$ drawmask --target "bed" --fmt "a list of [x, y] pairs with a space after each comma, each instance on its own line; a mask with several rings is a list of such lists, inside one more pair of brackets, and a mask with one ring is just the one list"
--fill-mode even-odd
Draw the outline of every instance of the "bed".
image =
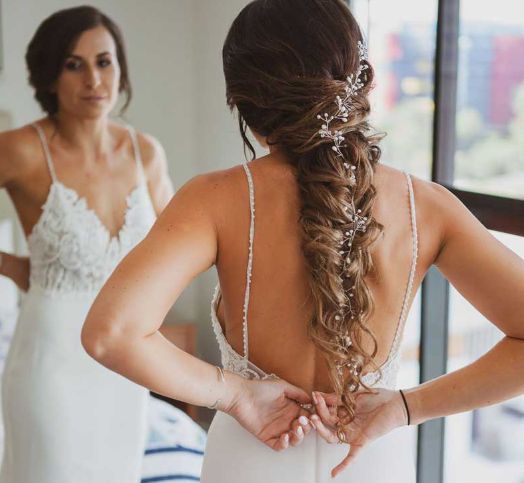
[[[174, 481], [181, 483], [200, 481], [200, 475], [206, 440], [206, 433], [195, 421], [198, 413], [196, 407], [175, 401], [153, 393], [150, 398], [149, 427], [149, 436], [144, 456], [142, 478], [141, 483], [165, 482]], [[194, 324], [189, 324], [164, 325], [161, 329], [161, 333], [180, 348], [192, 354], [196, 353], [196, 328]]]

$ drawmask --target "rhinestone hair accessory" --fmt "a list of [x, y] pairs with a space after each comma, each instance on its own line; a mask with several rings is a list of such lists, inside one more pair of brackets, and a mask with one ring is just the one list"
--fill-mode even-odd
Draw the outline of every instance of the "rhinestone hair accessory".
[[358, 41], [359, 61], [359, 66], [357, 72], [347, 77], [346, 81], [345, 92], [343, 96], [337, 95], [335, 102], [337, 106], [337, 110], [335, 114], [331, 115], [327, 113], [317, 115], [317, 119], [322, 120], [323, 122], [319, 133], [322, 138], [327, 138], [333, 140], [333, 145], [332, 149], [336, 152], [338, 157], [344, 157], [340, 148], [345, 146], [343, 144], [344, 138], [339, 130], [331, 131], [330, 126], [331, 122], [336, 121], [347, 122], [349, 114], [354, 110], [351, 100], [355, 95], [364, 85], [361, 79], [362, 73], [368, 69], [368, 64], [364, 63], [368, 58], [367, 48], [362, 41]]
[[[333, 144], [331, 148], [341, 160], [344, 167], [348, 172], [350, 188], [353, 188], [356, 182], [357, 167], [346, 160], [342, 151], [345, 139], [341, 130], [333, 130], [331, 124], [335, 122], [347, 123], [350, 115], [355, 110], [352, 101], [357, 92], [365, 86], [361, 75], [370, 67], [367, 63], [368, 57], [367, 47], [363, 42], [358, 41], [359, 65], [357, 71], [346, 78], [346, 84], [342, 95], [337, 95], [335, 100], [336, 110], [334, 114], [325, 113], [317, 115], [317, 119], [322, 121], [321, 127], [318, 133], [320, 137], [331, 140]], [[351, 251], [354, 239], [358, 232], [365, 232], [368, 224], [368, 217], [362, 215], [362, 210], [356, 208], [354, 200], [354, 190], [350, 189], [351, 195], [349, 206], [345, 207], [348, 220], [340, 225], [341, 237], [339, 252], [342, 260], [341, 277], [343, 285], [347, 287], [349, 280], [349, 266], [351, 262]], [[353, 319], [358, 315], [354, 313], [351, 301], [354, 296], [353, 290], [356, 286], [351, 286], [345, 289], [346, 301], [340, 305], [340, 309], [334, 320], [342, 323], [347, 318]], [[338, 370], [341, 374], [345, 367], [354, 375], [358, 375], [361, 371], [361, 366], [357, 361], [350, 359], [340, 364]], [[338, 337], [338, 344], [348, 353], [353, 344], [348, 330], [342, 335]], [[354, 384], [348, 389], [352, 391], [358, 389]]]

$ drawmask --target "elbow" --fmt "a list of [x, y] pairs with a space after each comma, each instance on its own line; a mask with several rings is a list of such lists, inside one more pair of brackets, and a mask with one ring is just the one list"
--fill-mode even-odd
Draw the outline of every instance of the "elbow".
[[82, 346], [87, 354], [95, 360], [99, 361], [103, 353], [100, 346], [96, 340], [91, 335], [87, 335], [83, 330], [81, 337], [81, 342]]
[[103, 357], [107, 350], [107, 348], [103, 341], [103, 337], [95, 331], [88, 328], [84, 324], [81, 334], [81, 342], [82, 346], [88, 355], [99, 362]]
[[81, 336], [81, 344], [87, 354], [95, 360], [103, 364], [110, 356], [114, 354], [118, 345], [117, 336], [112, 329], [100, 328], [103, 324], [94, 323], [88, 318], [82, 329]]

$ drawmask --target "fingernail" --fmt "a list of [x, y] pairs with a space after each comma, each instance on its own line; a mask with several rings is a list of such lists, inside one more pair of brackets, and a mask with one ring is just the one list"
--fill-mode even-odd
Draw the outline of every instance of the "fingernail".
[[312, 394], [313, 400], [315, 404], [318, 404], [318, 397], [316, 393], [317, 392], [313, 392]]
[[303, 430], [301, 426], [299, 426], [296, 431], [296, 432], [299, 437], [303, 436]]
[[304, 416], [300, 416], [299, 419], [300, 424], [304, 426], [307, 426], [309, 422], [307, 418]]

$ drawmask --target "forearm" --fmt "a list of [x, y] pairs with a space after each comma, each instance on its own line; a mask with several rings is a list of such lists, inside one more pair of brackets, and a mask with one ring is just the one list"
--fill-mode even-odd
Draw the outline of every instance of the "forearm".
[[90, 344], [88, 340], [89, 336], [83, 335], [83, 344], [90, 355], [107, 368], [120, 374], [132, 381], [147, 388], [156, 393], [197, 406], [210, 406], [218, 401], [218, 409], [227, 412], [231, 411], [241, 390], [244, 381], [240, 376], [227, 372], [225, 374], [225, 381], [222, 381], [216, 367], [201, 360], [183, 351], [171, 343], [158, 331], [145, 337], [137, 338], [116, 338], [111, 342], [103, 342], [105, 348], [96, 347], [96, 343]]
[[492, 405], [517, 396], [524, 393], [524, 340], [506, 337], [491, 350], [472, 364], [451, 373], [442, 376], [410, 389], [404, 390], [410, 412], [412, 424], [419, 424], [432, 419], [472, 410], [476, 408]]
[[0, 252], [0, 275], [8, 277], [23, 291], [27, 291], [29, 287], [29, 283], [30, 265], [28, 257], [19, 257], [8, 253]]

